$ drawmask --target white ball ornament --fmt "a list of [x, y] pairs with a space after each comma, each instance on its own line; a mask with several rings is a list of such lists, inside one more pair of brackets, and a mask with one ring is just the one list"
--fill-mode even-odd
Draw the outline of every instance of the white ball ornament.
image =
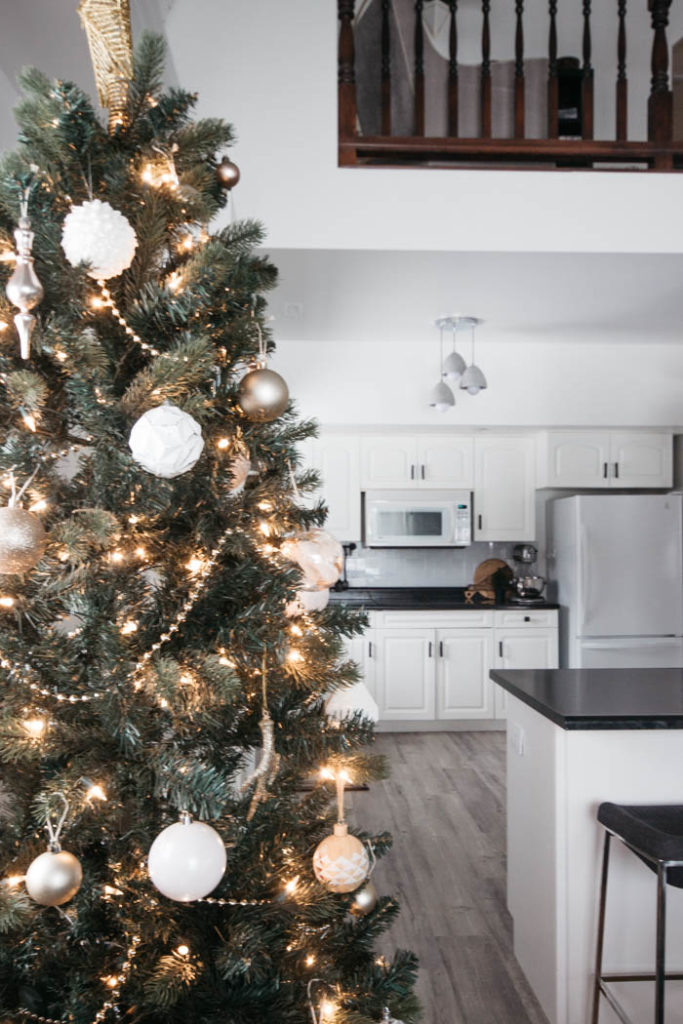
[[137, 245], [136, 233], [126, 217], [105, 201], [94, 199], [71, 208], [64, 221], [61, 244], [69, 263], [74, 266], [84, 263], [90, 264], [89, 276], [97, 280], [105, 280], [119, 275], [131, 265]]
[[348, 828], [346, 822], [337, 822], [334, 826], [334, 833], [323, 840], [315, 850], [313, 861], [314, 871], [317, 879], [331, 891], [337, 893], [347, 893], [356, 889], [367, 879], [370, 868], [370, 860], [366, 849], [362, 842], [353, 835], [348, 834]]
[[280, 548], [284, 556], [299, 564], [303, 574], [306, 590], [328, 590], [340, 577], [343, 567], [344, 554], [341, 544], [327, 532], [319, 528], [313, 528], [287, 539]]
[[129, 443], [135, 461], [150, 473], [162, 478], [171, 479], [188, 472], [198, 461], [204, 446], [200, 426], [194, 418], [173, 404], [165, 403], [147, 411], [136, 422], [131, 431]]
[[183, 815], [182, 820], [164, 829], [154, 841], [148, 854], [148, 871], [153, 884], [164, 895], [177, 902], [190, 902], [207, 896], [219, 883], [225, 871], [227, 860], [226, 848], [219, 834], [206, 823], [192, 820], [190, 815]]
[[28, 893], [34, 901], [44, 906], [56, 907], [62, 905], [72, 899], [79, 889], [82, 881], [82, 870], [80, 862], [73, 854], [62, 850], [58, 847], [54, 850], [49, 850], [33, 860], [26, 873], [25, 884]]

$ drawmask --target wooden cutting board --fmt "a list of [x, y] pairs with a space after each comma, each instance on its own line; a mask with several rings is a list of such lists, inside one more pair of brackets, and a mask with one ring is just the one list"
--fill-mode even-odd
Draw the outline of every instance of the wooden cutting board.
[[473, 583], [465, 592], [466, 600], [471, 601], [476, 595], [488, 602], [494, 603], [496, 594], [492, 578], [500, 570], [504, 571], [508, 580], [513, 579], [513, 571], [503, 559], [490, 558], [485, 560], [476, 567], [473, 578]]

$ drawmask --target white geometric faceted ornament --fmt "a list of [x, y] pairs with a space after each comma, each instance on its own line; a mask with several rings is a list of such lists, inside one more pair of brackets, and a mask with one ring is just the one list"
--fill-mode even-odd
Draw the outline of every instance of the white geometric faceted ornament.
[[314, 851], [313, 865], [316, 878], [332, 892], [346, 893], [357, 889], [368, 877], [370, 866], [369, 856], [363, 843], [353, 835], [349, 835], [346, 822], [337, 822], [334, 826], [334, 834], [325, 838]]
[[299, 565], [304, 576], [305, 590], [328, 590], [340, 577], [343, 567], [343, 550], [341, 544], [327, 532], [319, 528], [313, 528], [285, 540], [281, 547], [282, 554]]
[[131, 431], [129, 442], [133, 457], [142, 468], [158, 477], [172, 479], [191, 470], [201, 455], [204, 445], [200, 426], [194, 418], [173, 404], [165, 403], [147, 411], [136, 422]]
[[345, 717], [360, 712], [367, 718], [374, 722], [379, 721], [379, 710], [378, 705], [366, 685], [362, 681], [342, 690], [335, 691], [328, 700], [326, 706], [327, 714], [340, 721]]
[[162, 894], [177, 902], [190, 902], [205, 897], [218, 885], [225, 871], [227, 860], [226, 848], [219, 834], [205, 822], [193, 821], [189, 815], [184, 814], [181, 820], [165, 828], [154, 841], [148, 854], [148, 871], [152, 882]]
[[94, 199], [71, 208], [64, 221], [61, 244], [69, 263], [74, 266], [84, 263], [90, 264], [88, 275], [97, 280], [105, 280], [119, 275], [132, 264], [137, 244], [135, 231], [125, 216], [104, 201]]

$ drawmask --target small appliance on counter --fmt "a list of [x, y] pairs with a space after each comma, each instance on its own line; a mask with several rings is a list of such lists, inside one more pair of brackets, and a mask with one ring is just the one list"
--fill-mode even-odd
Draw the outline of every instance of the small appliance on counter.
[[344, 553], [343, 562], [343, 567], [341, 576], [333, 586], [331, 589], [335, 591], [345, 591], [349, 589], [349, 585], [347, 571], [347, 560], [356, 549], [357, 545], [353, 542], [342, 543], [343, 553]]
[[514, 594], [510, 599], [510, 603], [521, 605], [533, 605], [544, 601], [543, 592], [546, 582], [545, 578], [533, 573], [532, 567], [535, 563], [537, 558], [537, 548], [532, 544], [518, 544], [513, 547], [512, 557], [519, 567], [512, 580], [511, 585]]

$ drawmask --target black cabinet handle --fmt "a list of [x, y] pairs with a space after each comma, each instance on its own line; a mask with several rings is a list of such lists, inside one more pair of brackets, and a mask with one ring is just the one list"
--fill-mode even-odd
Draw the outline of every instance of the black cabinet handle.
[[615, 478], [619, 479], [619, 463], [615, 461], [614, 466], [614, 474]]
[[425, 478], [425, 466], [423, 463], [421, 466], [421, 479], [424, 480]]
[[499, 655], [502, 659], [503, 655], [503, 641], [499, 641]]
[[444, 652], [443, 641], [439, 641], [439, 657], [443, 658], [444, 656]]
[[483, 523], [482, 514], [478, 514], [478, 528], [480, 531], [483, 527]]
[[415, 465], [413, 464], [411, 464], [411, 480], [414, 480], [415, 478]]
[[431, 658], [433, 657], [433, 643], [430, 641], [428, 645], [428, 657]]
[[606, 479], [608, 476], [608, 463], [604, 461], [603, 468], [603, 477]]
[[368, 657], [371, 658], [373, 657], [373, 646], [372, 641], [368, 641]]
[[523, 622], [529, 622], [531, 621], [531, 617], [529, 616], [524, 616]]

